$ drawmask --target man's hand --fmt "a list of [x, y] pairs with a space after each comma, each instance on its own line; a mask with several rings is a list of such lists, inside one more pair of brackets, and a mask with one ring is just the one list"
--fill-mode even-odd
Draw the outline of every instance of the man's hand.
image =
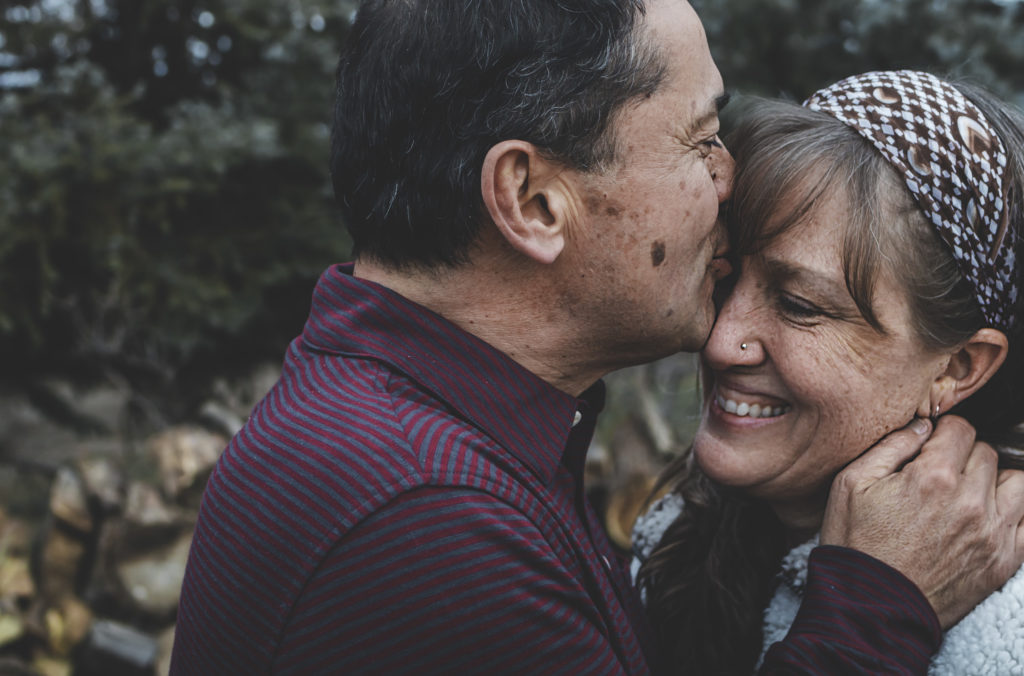
[[1024, 472], [997, 469], [997, 455], [989, 445], [975, 441], [974, 427], [958, 416], [941, 417], [930, 439], [928, 421], [918, 420], [886, 437], [841, 472], [832, 485], [820, 542], [861, 550], [900, 571], [920, 588], [935, 610], [944, 630], [952, 626], [988, 595], [999, 588], [1024, 562]]

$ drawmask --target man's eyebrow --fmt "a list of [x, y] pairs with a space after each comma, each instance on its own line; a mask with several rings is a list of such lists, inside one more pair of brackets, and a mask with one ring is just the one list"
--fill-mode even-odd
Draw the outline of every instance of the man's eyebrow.
[[716, 114], [719, 114], [727, 106], [731, 99], [731, 93], [727, 92], [723, 92], [716, 97], [714, 102], [716, 110]]
[[704, 129], [710, 125], [712, 121], [717, 119], [721, 111], [729, 102], [731, 98], [731, 94], [727, 92], [722, 92], [715, 97], [713, 101], [713, 107], [704, 114], [694, 121], [689, 130], [691, 136], [696, 136]]

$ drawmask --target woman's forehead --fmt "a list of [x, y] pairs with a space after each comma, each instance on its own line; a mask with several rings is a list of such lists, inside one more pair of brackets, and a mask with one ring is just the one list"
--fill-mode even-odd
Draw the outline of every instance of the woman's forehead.
[[[803, 174], [800, 180], [776, 187], [774, 191], [764, 193], [759, 199], [739, 200], [729, 214], [728, 225], [735, 249], [746, 255], [755, 254], [793, 230], [810, 223], [821, 224], [841, 240], [846, 234], [847, 220], [850, 214], [850, 199], [845, 186], [834, 180], [834, 176], [819, 167], [811, 167]], [[772, 190], [759, 185], [755, 190]]]
[[822, 195], [801, 217], [786, 222], [784, 228], [780, 224], [781, 217], [773, 222], [768, 219], [768, 231], [771, 235], [761, 240], [761, 245], [754, 255], [769, 265], [781, 276], [792, 276], [798, 272], [812, 273], [817, 277], [843, 277], [843, 251], [846, 229], [843, 221], [844, 213], [836, 200]]

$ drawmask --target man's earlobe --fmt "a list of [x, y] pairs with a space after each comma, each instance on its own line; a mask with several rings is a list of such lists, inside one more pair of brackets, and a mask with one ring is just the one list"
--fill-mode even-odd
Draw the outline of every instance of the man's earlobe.
[[984, 328], [975, 333], [967, 342], [951, 355], [945, 372], [936, 379], [931, 388], [931, 397], [932, 415], [945, 413], [985, 385], [1004, 363], [1008, 350], [1008, 340], [1003, 332], [990, 328]]
[[484, 204], [490, 217], [498, 231], [513, 249], [540, 263], [548, 264], [555, 261], [565, 246], [565, 214], [558, 197], [552, 193], [557, 189], [552, 162], [543, 157], [534, 145], [523, 141], [507, 140], [493, 146], [486, 155], [482, 166], [481, 191]]

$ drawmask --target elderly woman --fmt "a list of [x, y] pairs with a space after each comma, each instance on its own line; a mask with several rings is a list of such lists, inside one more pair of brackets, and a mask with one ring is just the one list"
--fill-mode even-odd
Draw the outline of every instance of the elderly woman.
[[[937, 417], [951, 411], [973, 423], [979, 437], [998, 447], [1003, 466], [1021, 467], [1024, 372], [1019, 262], [1024, 218], [1024, 118], [984, 92], [917, 72], [868, 72], [815, 93], [804, 107], [778, 102], [758, 102], [734, 134], [738, 171], [729, 220], [741, 265], [702, 357], [705, 403], [692, 451], [669, 468], [662, 484], [670, 490], [638, 523], [634, 541], [642, 564], [638, 578], [651, 618], [673, 658], [696, 674], [751, 673], [769, 646], [784, 636], [795, 614], [834, 475], [878, 439], [916, 417]], [[940, 674], [1024, 674], [1024, 569], [948, 632], [930, 670]]]

